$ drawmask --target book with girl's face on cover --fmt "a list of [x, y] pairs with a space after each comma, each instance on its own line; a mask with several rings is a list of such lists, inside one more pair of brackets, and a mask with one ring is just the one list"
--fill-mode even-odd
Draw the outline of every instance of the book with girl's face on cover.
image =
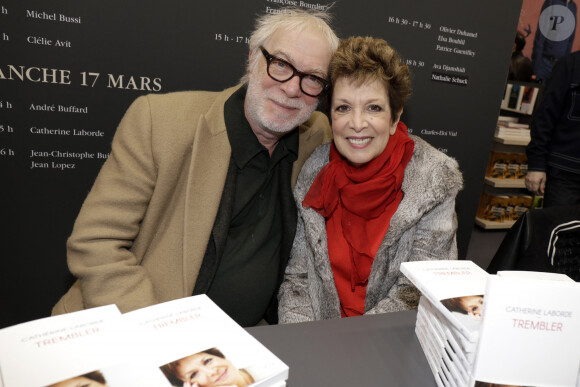
[[175, 386], [202, 387], [232, 386], [239, 387], [280, 387], [285, 385], [289, 369], [285, 364], [232, 319], [204, 294], [162, 303], [123, 314], [113, 305], [33, 321], [0, 330], [0, 387], [168, 387]]
[[459, 333], [459, 339], [465, 342], [465, 346], [469, 348], [474, 347], [468, 343], [476, 343], [481, 323], [483, 301], [488, 273], [471, 261], [461, 260], [443, 260], [439, 261], [423, 261], [405, 262], [401, 264], [400, 270], [445, 318], [453, 329]]

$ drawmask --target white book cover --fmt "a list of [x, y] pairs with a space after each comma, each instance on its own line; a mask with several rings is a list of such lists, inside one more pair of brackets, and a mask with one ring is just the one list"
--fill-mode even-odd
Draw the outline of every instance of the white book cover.
[[498, 117], [498, 122], [509, 123], [516, 123], [516, 125], [519, 121], [519, 117], [501, 115], [499, 116]]
[[415, 328], [415, 332], [433, 375], [436, 383], [439, 387], [444, 387], [448, 386], [447, 378], [443, 374], [439, 366], [439, 364], [431, 348], [427, 343], [424, 327], [418, 318]]
[[512, 84], [508, 83], [506, 85], [505, 93], [504, 91], [504, 96], [501, 103], [501, 108], [504, 109], [508, 109], [508, 102], [510, 101], [510, 97], [512, 93]]
[[[228, 385], [245, 386], [270, 386], [288, 380], [288, 367], [271, 352], [232, 319], [205, 295], [199, 295], [171, 301], [123, 314], [118, 328], [115, 332], [120, 351], [132, 367], [155, 368], [163, 374], [167, 386]], [[124, 386], [141, 386], [128, 380]]]
[[431, 260], [429, 261], [419, 261], [405, 262], [400, 265], [400, 270], [417, 288], [440, 312], [449, 323], [455, 329], [469, 341], [476, 343], [481, 323], [481, 311], [487, 278], [490, 275], [470, 260]]
[[445, 366], [438, 350], [435, 344], [430, 336], [428, 331], [427, 324], [420, 315], [417, 315], [417, 324], [419, 328], [419, 331], [422, 335], [425, 341], [426, 346], [430, 352], [433, 359], [434, 365], [437, 370], [442, 377], [443, 383], [445, 386], [456, 387], [452, 380], [449, 370]]
[[580, 361], [580, 283], [565, 281], [531, 280], [527, 279], [495, 276], [490, 276], [486, 294], [485, 309], [480, 340], [478, 345], [473, 374], [472, 386], [482, 382], [513, 385], [542, 387], [549, 386], [576, 386]]
[[532, 271], [498, 271], [497, 276], [505, 278], [518, 278], [534, 280], [540, 280], [561, 281], [574, 282], [574, 280], [565, 274], [557, 273], [540, 272]]
[[470, 370], [472, 368], [476, 350], [477, 342], [468, 341], [465, 337], [452, 327], [448, 321], [431, 303], [428, 299], [425, 298], [425, 304], [434, 321], [436, 321], [445, 335], [450, 345], [455, 352], [457, 354], [464, 365], [466, 370]]
[[528, 137], [530, 136], [530, 130], [528, 129], [507, 128], [503, 127], [497, 127], [495, 133], [497, 135], [517, 136]]
[[437, 317], [432, 312], [428, 301], [425, 297], [421, 297], [418, 308], [418, 314], [423, 316], [427, 324], [427, 328], [439, 345], [441, 349], [441, 354], [443, 359], [453, 374], [460, 385], [464, 385], [470, 380], [471, 366], [469, 366], [462, 352], [452, 346], [446, 334]]
[[498, 120], [498, 121], [497, 125], [502, 127], [511, 128], [530, 129], [530, 125], [526, 123], [522, 123], [518, 122], [516, 117], [502, 117], [500, 116]]
[[[108, 323], [116, 319], [121, 314], [116, 306], [110, 305], [68, 314], [45, 318], [19, 324], [0, 330], [0, 371], [3, 387], [30, 387], [53, 386], [62, 381], [58, 386], [64, 386], [64, 379], [82, 381], [84, 375], [100, 379], [101, 369], [114, 365], [116, 360], [111, 357], [111, 349], [105, 345], [102, 339], [106, 334]], [[84, 378], [85, 383], [94, 379]]]
[[444, 344], [436, 335], [427, 316], [419, 311], [418, 314], [418, 321], [422, 319], [422, 323], [427, 344], [431, 346], [432, 350], [436, 357], [440, 368], [445, 375], [450, 386], [457, 387], [465, 386], [465, 381], [461, 380], [456, 369], [446, 351], [445, 352]]

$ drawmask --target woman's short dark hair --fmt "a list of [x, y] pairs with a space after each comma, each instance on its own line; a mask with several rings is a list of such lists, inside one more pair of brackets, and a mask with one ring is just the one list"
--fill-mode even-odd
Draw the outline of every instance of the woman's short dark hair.
[[453, 312], [458, 312], [463, 314], [467, 314], [467, 312], [464, 307], [462, 303], [462, 297], [454, 297], [456, 298], [452, 298], [441, 300], [441, 303], [449, 310]]
[[[181, 387], [183, 385], [183, 381], [178, 378], [176, 374], [176, 370], [179, 363], [183, 358], [182, 358], [169, 363], [162, 366], [160, 368], [168, 380], [173, 386], [177, 386]], [[195, 354], [204, 353], [208, 354], [225, 359], [225, 355], [218, 349], [214, 347], [201, 351]]]
[[[338, 79], [343, 77], [348, 78], [358, 84], [362, 84], [367, 81], [377, 80], [383, 82], [387, 91], [393, 122], [398, 118], [398, 113], [402, 111], [411, 93], [411, 74], [401, 55], [383, 39], [370, 37], [350, 37], [341, 41], [340, 45], [331, 60], [329, 68], [329, 75], [333, 88]], [[329, 98], [333, 97], [330, 92]]]

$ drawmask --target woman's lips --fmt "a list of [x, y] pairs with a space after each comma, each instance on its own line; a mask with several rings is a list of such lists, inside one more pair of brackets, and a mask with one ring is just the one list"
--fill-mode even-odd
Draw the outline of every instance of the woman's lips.
[[355, 147], [364, 147], [370, 143], [372, 139], [372, 137], [348, 137], [346, 138], [349, 143]]

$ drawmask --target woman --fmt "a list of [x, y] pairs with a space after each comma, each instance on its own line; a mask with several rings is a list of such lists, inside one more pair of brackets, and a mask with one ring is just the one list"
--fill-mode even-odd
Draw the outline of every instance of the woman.
[[243, 369], [237, 369], [232, 362], [225, 358], [224, 354], [216, 348], [212, 348], [180, 359], [165, 365], [160, 368], [173, 386], [194, 387], [244, 387], [254, 382], [254, 378], [249, 373]]
[[408, 135], [406, 126], [399, 120], [410, 91], [410, 73], [399, 54], [383, 40], [366, 37], [356, 37], [343, 40], [331, 62], [329, 75], [332, 85], [330, 100], [333, 141], [316, 149], [302, 169], [294, 193], [298, 205], [299, 221], [290, 260], [279, 295], [280, 306], [279, 311], [280, 322], [285, 323], [387, 312], [416, 308], [420, 294], [399, 271], [399, 263], [412, 260], [457, 259], [455, 198], [463, 183], [456, 161], [440, 152], [418, 137]]

